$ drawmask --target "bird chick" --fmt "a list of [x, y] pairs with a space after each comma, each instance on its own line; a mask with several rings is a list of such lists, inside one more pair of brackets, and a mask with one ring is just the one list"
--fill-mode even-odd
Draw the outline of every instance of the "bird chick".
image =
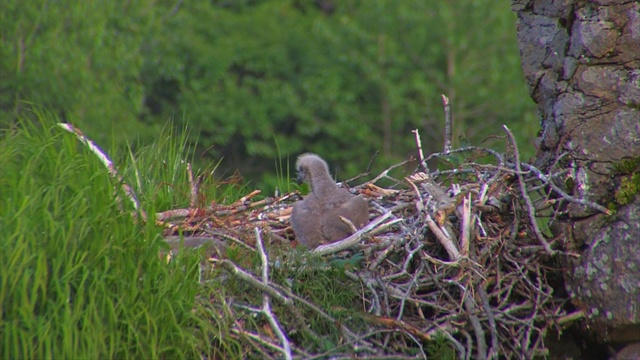
[[298, 172], [298, 180], [306, 182], [310, 185], [311, 191], [304, 199], [294, 204], [290, 220], [297, 240], [311, 250], [321, 244], [329, 243], [341, 240], [352, 234], [352, 230], [350, 226], [341, 220], [340, 216], [346, 218], [358, 229], [364, 227], [369, 221], [368, 203], [362, 195], [354, 196], [345, 189], [339, 188], [331, 177], [327, 163], [317, 155], [309, 153], [300, 155], [295, 165]]

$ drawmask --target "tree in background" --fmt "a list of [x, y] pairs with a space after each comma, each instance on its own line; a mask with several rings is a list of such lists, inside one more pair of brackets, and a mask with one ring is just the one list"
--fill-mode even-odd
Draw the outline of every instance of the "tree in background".
[[499, 124], [520, 124], [521, 134], [528, 140], [537, 127], [521, 73], [514, 29], [515, 19], [507, 4], [496, 0], [446, 2], [434, 1], [272, 1], [231, 2], [227, 1], [185, 2], [147, 0], [123, 4], [32, 1], [22, 5], [13, 0], [2, 11], [2, 59], [2, 123], [9, 122], [19, 110], [19, 99], [47, 105], [85, 130], [91, 136], [100, 140], [114, 132], [118, 141], [130, 140], [133, 136], [152, 137], [166, 120], [188, 123], [209, 160], [224, 158], [222, 165], [253, 178], [274, 172], [273, 160], [307, 151], [319, 152], [333, 163], [339, 160], [341, 177], [361, 172], [376, 151], [382, 152], [377, 166], [382, 167], [416, 152], [409, 130], [420, 128], [427, 151], [441, 149], [442, 117], [440, 93], [452, 98], [457, 134], [476, 142], [497, 131]]
[[62, 119], [74, 122], [102, 144], [113, 134], [121, 141], [137, 135], [144, 139], [149, 125], [139, 122], [139, 116], [143, 109], [144, 88], [141, 79], [141, 70], [144, 60], [141, 46], [149, 35], [156, 18], [157, 10], [152, 1], [128, 2], [90, 1], [86, 2], [64, 1], [27, 1], [9, 0], [3, 2], [0, 11], [1, 34], [0, 39], [0, 124], [5, 125], [14, 121], [25, 107], [23, 100], [52, 108]]

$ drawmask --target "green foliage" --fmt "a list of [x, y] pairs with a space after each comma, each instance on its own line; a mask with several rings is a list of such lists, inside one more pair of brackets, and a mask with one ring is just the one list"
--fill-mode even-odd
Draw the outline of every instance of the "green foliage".
[[507, 2], [495, 0], [428, 1], [356, 0], [327, 2], [334, 6], [322, 9], [317, 2], [275, 0], [253, 1], [190, 1], [144, 0], [128, 2], [5, 1], [0, 11], [1, 78], [0, 123], [11, 123], [22, 111], [21, 99], [44, 105], [74, 123], [99, 143], [106, 143], [107, 134], [116, 134], [113, 143], [123, 144], [139, 137], [145, 143], [158, 136], [166, 119], [189, 123], [194, 135], [188, 140], [207, 150], [205, 161], [223, 158], [222, 166], [275, 186], [273, 159], [288, 159], [292, 163], [298, 154], [309, 150], [323, 155], [343, 179], [360, 173], [376, 151], [382, 151], [373, 171], [416, 152], [410, 129], [420, 128], [425, 151], [441, 150], [443, 118], [440, 93], [450, 96], [456, 121], [454, 139], [463, 136], [476, 143], [490, 134], [500, 133], [499, 124], [518, 125], [522, 156], [532, 155], [529, 145], [538, 126], [521, 72], [515, 37], [515, 18]]
[[640, 192], [640, 173], [636, 173], [632, 175], [624, 176], [621, 181], [620, 185], [615, 194], [616, 202], [620, 205], [624, 205], [632, 201]]
[[[16, 126], [0, 135], [0, 225], [3, 235], [0, 241], [0, 300], [2, 307], [0, 322], [0, 357], [5, 359], [34, 358], [195, 358], [205, 354], [232, 351], [232, 341], [214, 348], [209, 341], [223, 336], [226, 330], [217, 319], [218, 315], [209, 313], [195, 301], [199, 288], [199, 256], [185, 251], [168, 264], [158, 257], [163, 242], [153, 221], [144, 222], [136, 221], [126, 204], [116, 201], [116, 195], [125, 198], [112, 181], [103, 165], [73, 136], [55, 126], [55, 117], [37, 111], [32, 117], [39, 120], [18, 119]], [[143, 205], [150, 214], [154, 213], [153, 201], [143, 199]]]
[[156, 20], [158, 10], [152, 1], [131, 2], [91, 1], [86, 2], [37, 0], [26, 2], [18, 0], [4, 0], [0, 12], [0, 47], [2, 51], [0, 58], [0, 76], [3, 80], [0, 99], [0, 125], [15, 121], [26, 110], [19, 100], [24, 100], [51, 108], [64, 120], [73, 122], [100, 143], [106, 143], [107, 137], [113, 130], [122, 140], [131, 134], [143, 135], [145, 129], [154, 128], [141, 123], [137, 119], [143, 108], [144, 87], [139, 77], [143, 63], [142, 46]]
[[453, 346], [448, 341], [445, 336], [437, 333], [433, 340], [434, 340], [427, 349], [429, 357], [430, 358], [445, 360], [453, 360], [457, 358], [455, 349], [451, 347]]
[[[327, 356], [344, 344], [340, 327], [340, 323], [348, 324], [351, 329], [365, 327], [359, 309], [362, 305], [357, 290], [346, 277], [343, 266], [327, 263], [325, 259], [313, 255], [305, 250], [299, 251], [295, 249], [272, 246], [268, 249], [273, 263], [270, 269], [271, 282], [288, 288], [297, 295], [321, 309], [338, 322], [329, 321], [298, 301], [295, 306], [295, 311], [277, 301], [271, 302], [275, 316], [284, 327], [290, 339], [310, 353], [319, 352], [326, 352]], [[205, 294], [219, 297], [222, 290], [225, 299], [234, 299], [235, 304], [232, 317], [236, 323], [241, 323], [243, 328], [253, 333], [259, 333], [270, 327], [263, 315], [258, 315], [253, 311], [246, 311], [248, 307], [259, 308], [263, 301], [262, 293], [246, 283], [219, 270], [215, 270], [207, 276]], [[260, 277], [261, 263], [255, 252], [248, 253], [247, 250], [235, 248], [228, 253], [230, 260]], [[230, 312], [229, 301], [220, 301], [210, 303], [217, 313]], [[245, 354], [246, 359], [253, 356]], [[257, 358], [264, 357], [256, 353]]]
[[633, 200], [640, 192], [640, 157], [634, 158], [625, 159], [613, 164], [614, 172], [620, 175], [620, 184], [615, 192], [615, 196], [616, 204], [610, 204], [609, 209], [613, 210], [618, 206], [627, 204]]

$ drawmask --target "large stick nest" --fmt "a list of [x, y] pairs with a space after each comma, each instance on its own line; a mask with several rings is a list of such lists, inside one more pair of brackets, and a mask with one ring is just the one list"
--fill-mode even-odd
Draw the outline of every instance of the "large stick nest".
[[[175, 235], [179, 229], [189, 235], [182, 243], [188, 246], [212, 242], [208, 267], [217, 271], [215, 276], [244, 285], [230, 289], [224, 299], [226, 312], [239, 319], [258, 314], [257, 322], [234, 321], [230, 333], [244, 347], [248, 358], [279, 358], [290, 355], [296, 358], [423, 358], [433, 355], [433, 348], [441, 349], [437, 356], [454, 356], [461, 359], [506, 357], [529, 358], [547, 354], [543, 336], [550, 330], [558, 331], [581, 316], [579, 312], [571, 313], [561, 289], [560, 260], [572, 255], [557, 241], [544, 234], [538, 223], [544, 214], [552, 221], [562, 215], [558, 210], [571, 203], [605, 212], [602, 207], [568, 195], [556, 183], [562, 184], [567, 174], [562, 170], [545, 174], [531, 165], [520, 163], [515, 146], [510, 160], [490, 149], [468, 148], [424, 158], [414, 173], [403, 179], [396, 179], [391, 175], [408, 164], [404, 163], [389, 168], [371, 180], [352, 188], [351, 192], [363, 194], [369, 200], [371, 224], [343, 241], [323, 246], [309, 252], [294, 249], [296, 243], [288, 222], [291, 206], [300, 196], [296, 193], [252, 202], [253, 193], [229, 206], [213, 205], [205, 209], [173, 210], [158, 215], [158, 219], [172, 225], [167, 235]], [[342, 259], [352, 265], [341, 267], [342, 282], [360, 293], [347, 316], [339, 316], [336, 309], [323, 307], [273, 273], [298, 266], [319, 267], [337, 263], [336, 259]], [[446, 160], [454, 156], [463, 161], [449, 170], [429, 172], [426, 163], [434, 159]], [[305, 340], [300, 334], [316, 337], [332, 336], [339, 339], [332, 350]], [[228, 248], [239, 249], [261, 257], [253, 263], [231, 259]], [[332, 324], [325, 333], [309, 325], [308, 315]], [[320, 262], [287, 262], [287, 252], [298, 254], [304, 258], [322, 258]]]

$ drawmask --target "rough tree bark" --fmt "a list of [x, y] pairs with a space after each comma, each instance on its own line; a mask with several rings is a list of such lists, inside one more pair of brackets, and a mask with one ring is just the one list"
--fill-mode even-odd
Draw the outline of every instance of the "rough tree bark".
[[640, 153], [640, 4], [636, 1], [597, 0], [591, 1], [565, 0], [515, 0], [512, 8], [518, 15], [518, 38], [524, 71], [532, 97], [539, 107], [542, 130], [538, 139], [537, 166], [546, 169], [561, 167], [569, 170], [563, 184], [567, 190], [615, 210], [614, 215], [595, 214], [588, 209], [571, 205], [560, 210], [563, 217], [551, 228], [568, 249], [579, 253], [580, 257], [571, 261], [565, 274], [565, 286], [575, 305], [588, 313], [585, 325], [603, 340], [617, 342], [640, 341], [640, 197], [638, 193]]

